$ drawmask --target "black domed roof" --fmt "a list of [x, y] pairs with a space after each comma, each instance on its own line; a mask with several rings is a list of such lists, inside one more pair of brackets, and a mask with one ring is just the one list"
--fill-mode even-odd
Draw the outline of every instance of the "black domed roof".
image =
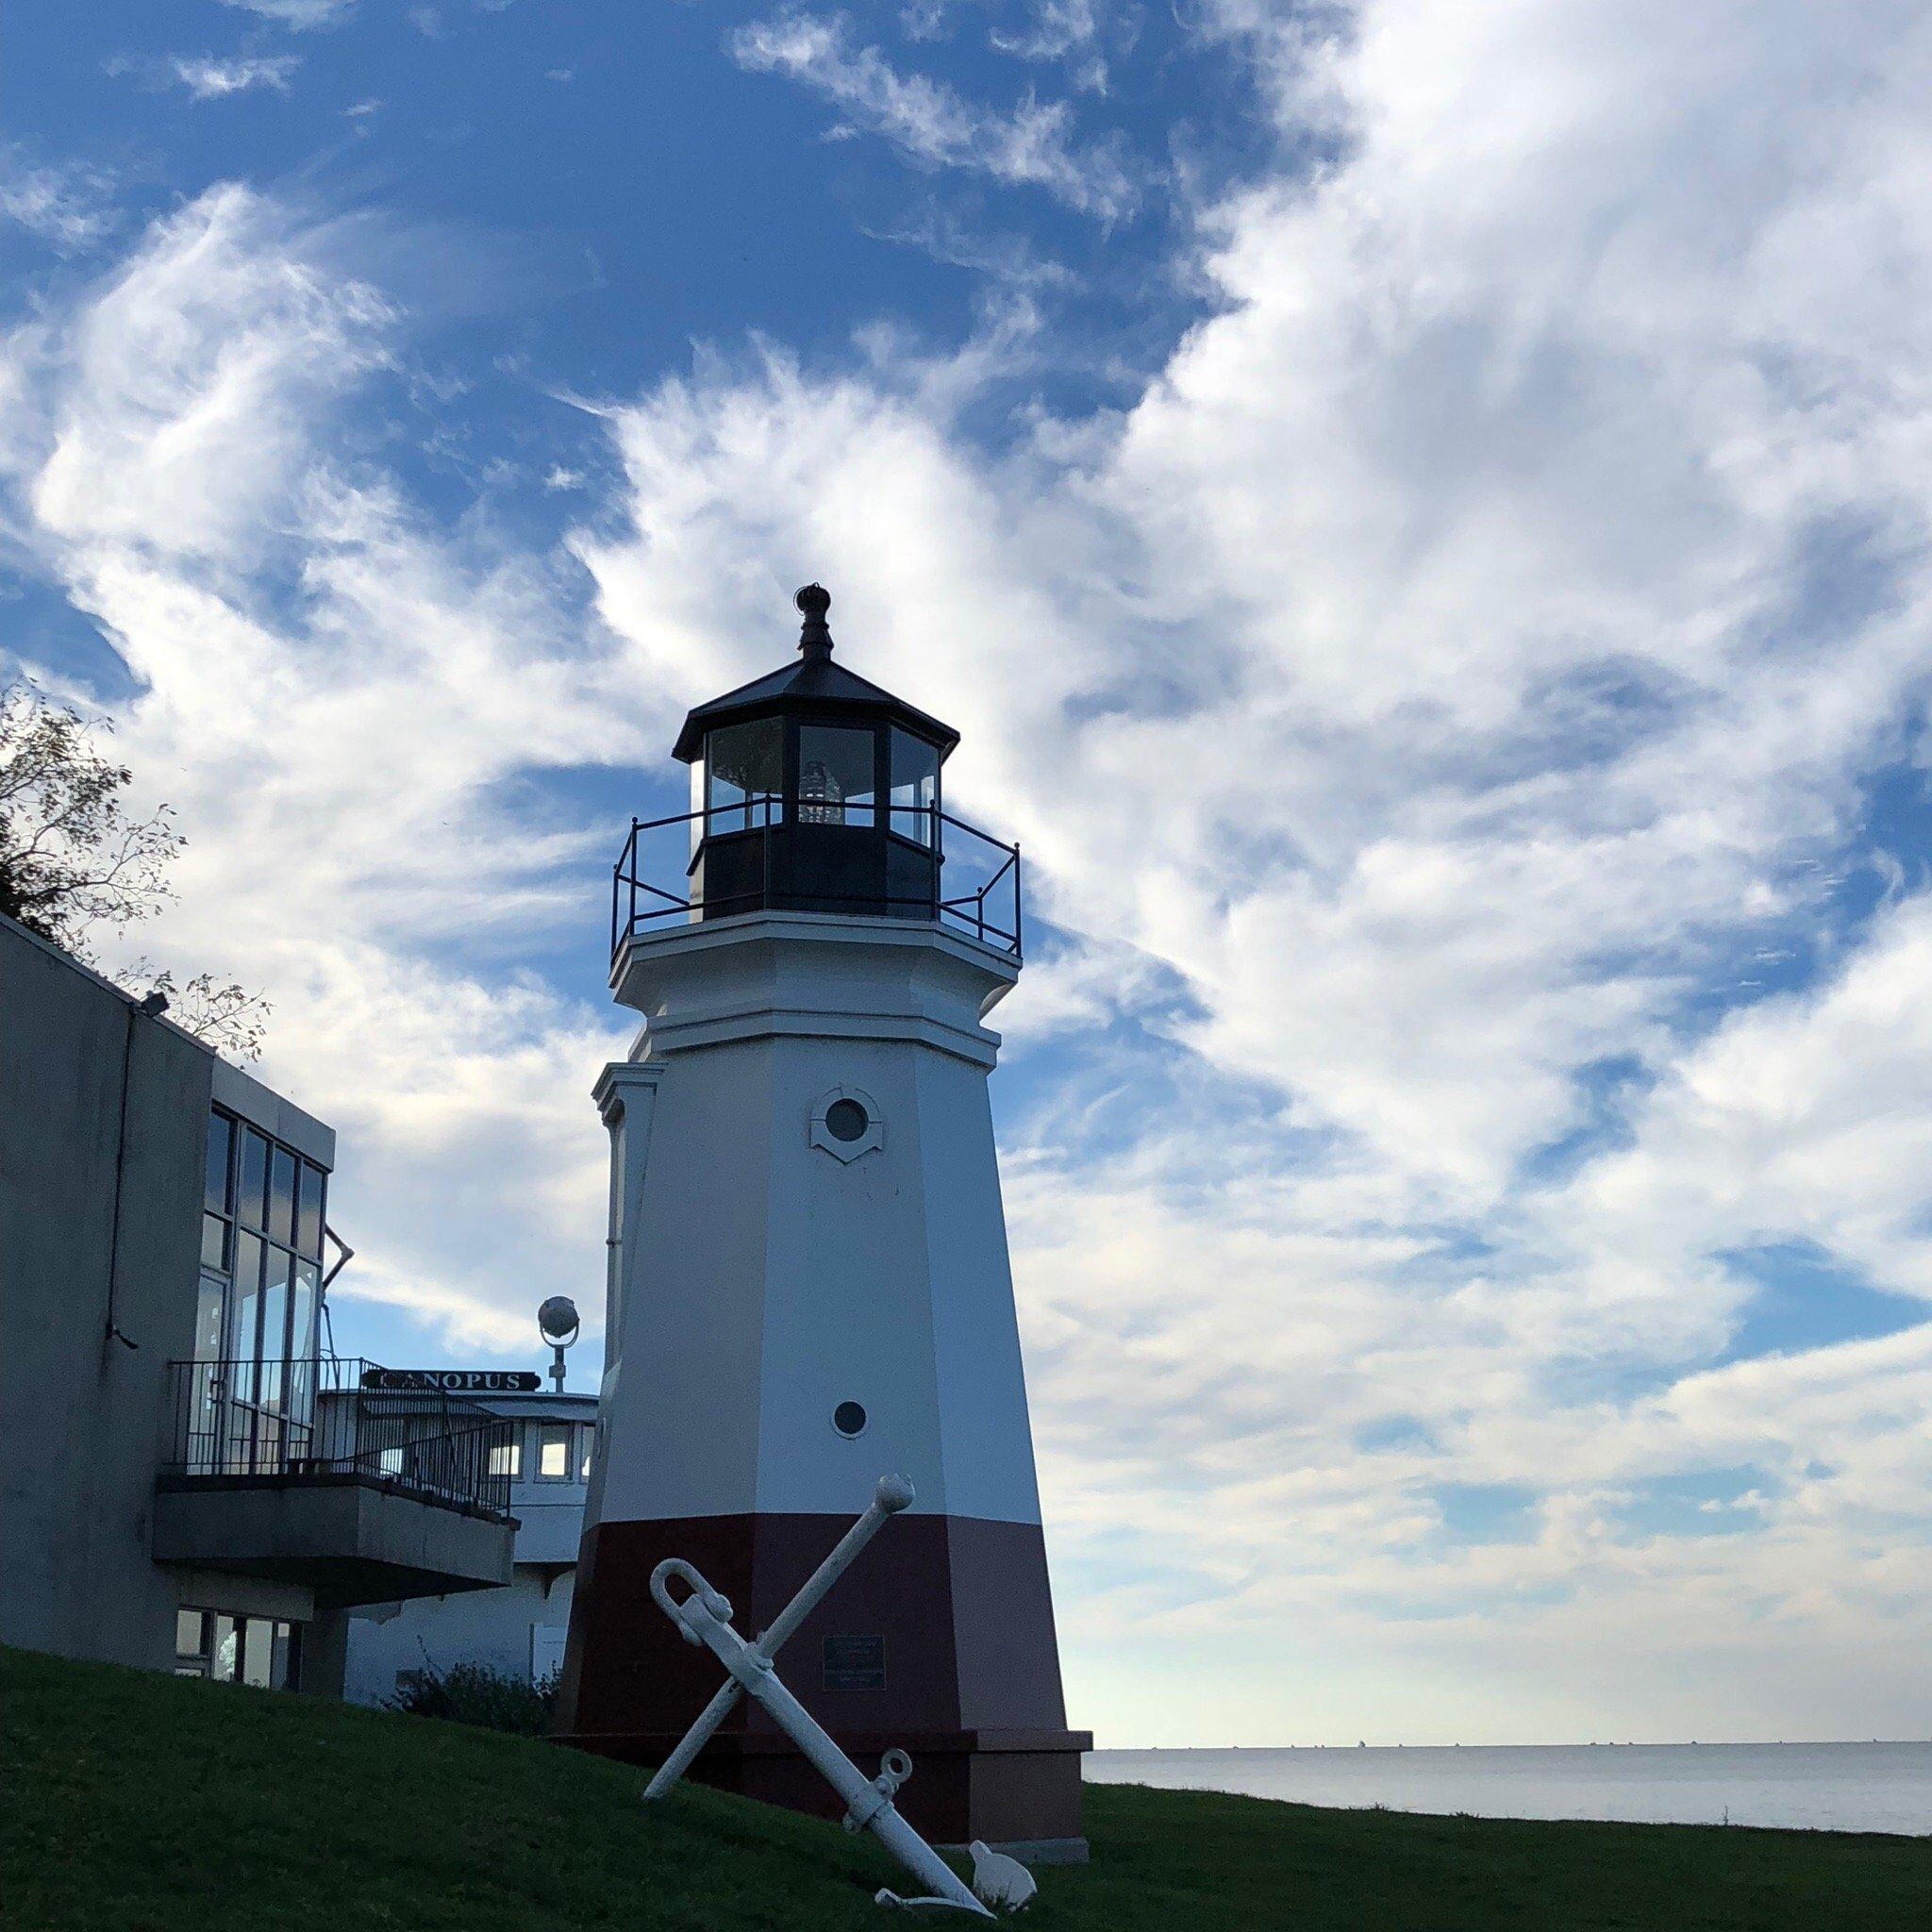
[[942, 759], [958, 743], [958, 731], [831, 660], [831, 637], [824, 620], [830, 595], [815, 584], [800, 590], [795, 600], [804, 616], [798, 660], [690, 710], [673, 750], [675, 758], [691, 764], [702, 755], [705, 735], [719, 726], [778, 714], [858, 723], [892, 722], [938, 745]]

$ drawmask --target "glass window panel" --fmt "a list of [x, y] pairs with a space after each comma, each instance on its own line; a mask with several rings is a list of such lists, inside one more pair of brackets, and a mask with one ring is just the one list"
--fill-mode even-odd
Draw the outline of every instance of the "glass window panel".
[[211, 1110], [208, 1137], [205, 1191], [205, 1208], [216, 1213], [226, 1213], [230, 1208], [231, 1156], [234, 1124], [229, 1116]]
[[294, 1238], [296, 1156], [277, 1145], [272, 1150], [269, 1182], [269, 1213], [267, 1231], [276, 1241], [292, 1244]]
[[489, 1474], [496, 1476], [519, 1477], [521, 1473], [521, 1430], [513, 1436], [508, 1443], [492, 1446], [489, 1453]]
[[594, 1428], [590, 1425], [578, 1424], [579, 1481], [589, 1482], [595, 1438]]
[[773, 718], [724, 728], [707, 736], [708, 832], [718, 834], [761, 826], [778, 816], [770, 808], [752, 804], [753, 799], [775, 799], [783, 786], [783, 728], [780, 720]]
[[267, 1251], [262, 1296], [261, 1337], [262, 1372], [259, 1400], [278, 1407], [281, 1383], [280, 1365], [287, 1354], [287, 1324], [289, 1310], [289, 1278], [292, 1257], [285, 1250], [272, 1247]]
[[242, 1222], [258, 1228], [265, 1226], [265, 1202], [270, 1144], [266, 1138], [251, 1128], [242, 1129], [238, 1211]]
[[286, 1622], [277, 1621], [274, 1625], [274, 1646], [272, 1674], [273, 1689], [292, 1690], [295, 1686], [299, 1648], [298, 1626]]
[[193, 1359], [199, 1362], [221, 1360], [223, 1344], [222, 1321], [225, 1299], [225, 1281], [220, 1277], [204, 1273], [199, 1281], [192, 1349]]
[[891, 828], [894, 833], [923, 844], [935, 844], [939, 759], [938, 747], [896, 727], [890, 733], [891, 786]]
[[325, 1176], [322, 1169], [305, 1160], [301, 1166], [299, 1206], [297, 1218], [296, 1245], [302, 1254], [316, 1257], [322, 1256], [325, 1209]]
[[258, 1617], [242, 1618], [242, 1681], [256, 1688], [268, 1688], [272, 1681], [274, 1656], [274, 1620]]
[[874, 734], [870, 731], [821, 725], [801, 725], [799, 735], [799, 818], [802, 823], [871, 826], [875, 821]]
[[176, 1657], [184, 1658], [196, 1658], [205, 1655], [204, 1646], [206, 1640], [206, 1614], [199, 1609], [179, 1609], [177, 1616]]
[[242, 1360], [255, 1358], [258, 1353], [258, 1309], [264, 1243], [258, 1236], [243, 1231], [238, 1233], [234, 1243], [235, 1262], [235, 1291], [231, 1298], [231, 1323], [227, 1351], [230, 1359]]
[[294, 1359], [311, 1359], [316, 1353], [315, 1327], [319, 1299], [320, 1267], [316, 1262], [297, 1257], [292, 1275], [288, 1353]]
[[188, 1427], [191, 1435], [185, 1450], [190, 1473], [209, 1474], [219, 1470], [221, 1454], [220, 1400], [224, 1392], [220, 1383], [224, 1341], [223, 1322], [227, 1284], [221, 1278], [204, 1274], [198, 1283], [192, 1360], [207, 1366], [194, 1373], [190, 1383]]
[[568, 1424], [546, 1424], [540, 1426], [538, 1474], [541, 1480], [568, 1480], [570, 1476], [571, 1428]]
[[218, 1681], [232, 1682], [236, 1678], [239, 1661], [240, 1634], [236, 1619], [217, 1612], [212, 1619], [214, 1628], [209, 1674]]
[[229, 1224], [218, 1215], [204, 1212], [201, 1261], [204, 1267], [225, 1273], [228, 1263], [228, 1241]]

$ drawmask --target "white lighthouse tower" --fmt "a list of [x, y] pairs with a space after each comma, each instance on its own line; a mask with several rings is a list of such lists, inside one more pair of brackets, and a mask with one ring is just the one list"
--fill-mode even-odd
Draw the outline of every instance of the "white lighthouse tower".
[[[612, 988], [646, 1023], [629, 1061], [607, 1067], [595, 1093], [612, 1139], [608, 1363], [559, 1712], [559, 1732], [584, 1747], [644, 1763], [663, 1757], [716, 1687], [719, 1670], [654, 1610], [646, 1582], [660, 1557], [686, 1557], [733, 1600], [747, 1631], [769, 1624], [891, 1471], [910, 1476], [918, 1492], [786, 1647], [785, 1680], [858, 1762], [904, 1746], [916, 1763], [899, 1807], [937, 1841], [1024, 1845], [1035, 1856], [1082, 1857], [1078, 1763], [1091, 1738], [1066, 1725], [988, 1092], [1000, 1040], [983, 1022], [1020, 972], [1019, 858], [942, 812], [940, 772], [958, 733], [832, 661], [825, 591], [808, 586], [798, 661], [691, 712], [674, 751], [694, 773], [691, 837], [661, 878], [642, 859], [650, 838], [687, 821], [636, 826], [617, 874]], [[744, 1701], [696, 1766], [713, 1783], [804, 1809], [826, 1809], [831, 1794], [758, 1707]]]

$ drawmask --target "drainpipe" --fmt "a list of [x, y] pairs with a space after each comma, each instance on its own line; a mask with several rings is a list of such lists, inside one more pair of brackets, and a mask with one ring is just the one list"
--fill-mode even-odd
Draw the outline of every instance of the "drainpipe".
[[106, 1310], [102, 1346], [104, 1365], [108, 1342], [117, 1341], [129, 1350], [138, 1350], [139, 1344], [117, 1326], [118, 1262], [120, 1241], [123, 1173], [126, 1153], [126, 1127], [136, 1013], [157, 1018], [167, 1009], [167, 997], [158, 990], [126, 1007], [120, 1088], [111, 1209]]

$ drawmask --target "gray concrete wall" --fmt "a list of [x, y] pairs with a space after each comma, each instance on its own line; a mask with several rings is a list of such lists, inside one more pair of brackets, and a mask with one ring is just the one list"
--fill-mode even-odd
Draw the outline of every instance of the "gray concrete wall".
[[533, 1628], [540, 1633], [535, 1646], [560, 1663], [574, 1588], [574, 1572], [520, 1563], [508, 1588], [361, 1607], [341, 1617], [341, 1694], [350, 1701], [376, 1706], [396, 1692], [398, 1674], [430, 1665], [441, 1672], [459, 1662], [476, 1663], [513, 1676], [527, 1677], [532, 1670]]
[[[156, 1477], [164, 1438], [167, 1363], [192, 1354], [205, 1144], [214, 1056], [176, 1027], [139, 1013], [125, 993], [0, 916], [0, 1641], [59, 1653], [165, 1668], [173, 1659], [177, 1584], [148, 1557]], [[133, 1347], [107, 1336], [111, 1318]]]

